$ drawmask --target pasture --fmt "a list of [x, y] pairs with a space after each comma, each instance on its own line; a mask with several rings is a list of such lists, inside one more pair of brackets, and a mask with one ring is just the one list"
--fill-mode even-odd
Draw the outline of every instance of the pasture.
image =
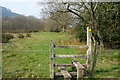
[[[62, 40], [68, 40], [72, 37], [66, 33], [61, 33], [43, 32], [38, 32], [36, 33], [32, 33], [32, 37], [28, 38], [18, 39], [20, 38], [15, 38], [8, 43], [3, 43], [2, 46], [3, 50], [2, 51], [2, 72], [3, 78], [40, 78], [49, 78], [49, 60], [50, 60], [49, 56], [50, 40], [54, 40], [55, 42], [55, 44], [62, 44], [62, 43], [59, 42]], [[120, 56], [117, 54], [120, 54], [120, 50], [106, 50], [100, 51], [99, 49], [98, 53], [96, 69], [96, 72], [94, 76], [96, 78], [116, 78], [120, 77], [120, 68], [118, 64], [120, 63], [118, 63]], [[55, 49], [55, 54], [86, 54], [85, 50], [73, 49]], [[55, 63], [70, 63], [70, 58], [66, 58], [62, 59], [61, 58], [57, 58], [56, 60], [55, 58]], [[84, 64], [85, 60], [81, 58], [82, 59], [78, 59], [82, 64], [83, 62]], [[68, 42], [64, 43], [63, 44], [68, 44], [66, 43]], [[14, 34], [15, 36], [17, 35], [15, 34]], [[70, 70], [70, 68], [67, 69]], [[83, 44], [85, 43], [80, 43]]]

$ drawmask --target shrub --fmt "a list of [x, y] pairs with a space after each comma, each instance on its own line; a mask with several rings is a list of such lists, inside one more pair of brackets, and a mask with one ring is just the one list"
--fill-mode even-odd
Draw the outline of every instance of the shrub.
[[19, 38], [23, 38], [26, 37], [22, 34], [19, 34], [18, 37]]
[[62, 30], [58, 27], [52, 27], [51, 29], [50, 27], [50, 32], [60, 32]]
[[31, 35], [32, 34], [28, 33], [27, 32], [26, 37], [31, 37]]
[[75, 31], [74, 28], [69, 28], [68, 30], [67, 28], [67, 33], [70, 35], [74, 35]]
[[74, 30], [76, 31], [74, 31], [75, 37], [75, 38], [79, 38], [80, 40], [80, 42], [85, 42], [86, 40], [87, 33], [86, 32], [86, 27], [82, 26], [83, 25], [79, 25], [77, 26], [76, 26]]
[[10, 42], [8, 41], [14, 38], [14, 36], [13, 35], [5, 33], [3, 33], [2, 36], [2, 41], [3, 43]]
[[38, 29], [35, 29], [27, 31], [28, 33], [35, 32], [39, 32], [39, 30]]

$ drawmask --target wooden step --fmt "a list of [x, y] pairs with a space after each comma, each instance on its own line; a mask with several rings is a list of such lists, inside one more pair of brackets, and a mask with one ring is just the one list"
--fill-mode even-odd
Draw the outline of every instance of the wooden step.
[[81, 65], [83, 64], [81, 64], [75, 59], [72, 60], [72, 61], [77, 70], [77, 78], [83, 78], [84, 72], [84, 67]]
[[58, 68], [63, 76], [65, 76], [63, 77], [68, 79], [73, 77], [67, 72], [67, 70], [63, 67], [58, 67]]
[[[62, 76], [62, 73], [60, 72], [55, 72], [55, 76]], [[77, 72], [69, 72], [70, 75], [77, 75]], [[87, 76], [87, 72], [84, 72], [84, 76]]]
[[[60, 72], [55, 72], [55, 76], [62, 76], [62, 73]], [[77, 72], [69, 72], [70, 75], [77, 75]]]

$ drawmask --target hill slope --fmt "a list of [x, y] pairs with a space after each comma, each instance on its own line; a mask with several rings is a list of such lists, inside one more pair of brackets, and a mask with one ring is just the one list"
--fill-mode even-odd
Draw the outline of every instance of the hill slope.
[[[14, 17], [18, 16], [22, 16], [22, 15], [12, 12], [11, 10], [4, 7], [0, 6], [0, 10], [1, 8], [0, 12], [1, 12], [3, 13], [0, 13], [0, 15], [5, 16]], [[1, 10], [2, 10], [3, 11], [1, 11]]]

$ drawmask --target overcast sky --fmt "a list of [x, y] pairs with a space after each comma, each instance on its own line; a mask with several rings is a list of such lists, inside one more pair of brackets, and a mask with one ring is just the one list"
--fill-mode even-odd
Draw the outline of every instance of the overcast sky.
[[[12, 12], [14, 12], [27, 16], [32, 15], [39, 18], [42, 17], [42, 14], [40, 13], [44, 6], [42, 5], [40, 6], [38, 5], [36, 0], [22, 1], [23, 0], [19, 1], [21, 0], [15, 0], [11, 1], [9, 0], [5, 0], [1, 2], [1, 6], [11, 9]], [[38, 1], [39, 1], [40, 0], [38, 0]], [[43, 0], [41, 0], [41, 1], [42, 1]]]

